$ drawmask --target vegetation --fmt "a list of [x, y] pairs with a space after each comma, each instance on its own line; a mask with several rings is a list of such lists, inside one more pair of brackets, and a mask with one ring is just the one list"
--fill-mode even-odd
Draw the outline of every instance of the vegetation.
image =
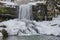
[[56, 2], [60, 2], [60, 0], [56, 0]]
[[14, 11], [13, 10], [15, 9], [8, 7], [1, 7], [0, 10], [0, 14], [10, 14], [14, 15]]
[[35, 7], [33, 5], [33, 14], [34, 20], [38, 21], [42, 21], [45, 20], [45, 17], [47, 13], [47, 6], [44, 4], [37, 3]]
[[[49, 20], [49, 21], [52, 20], [53, 17], [56, 17], [56, 15], [60, 14], [59, 11], [60, 11], [60, 7], [56, 5], [60, 5], [60, 0], [47, 0], [46, 4], [40, 4], [40, 3], [37, 3], [36, 6], [33, 6], [33, 17], [34, 17], [34, 20], [37, 20], [38, 21], [40, 20], [41, 21], [42, 20], [43, 21], [43, 20], [46, 20], [46, 19]], [[56, 10], [58, 10], [56, 11]], [[40, 11], [39, 10], [40, 10]], [[58, 12], [57, 11], [58, 11]]]
[[1, 7], [0, 10], [0, 22], [2, 19], [2, 21], [10, 19], [15, 17], [16, 16], [16, 12], [14, 11], [17, 11], [13, 8], [5, 7]]
[[4, 28], [2, 31], [3, 37], [8, 37], [8, 34], [6, 30]]
[[[53, 1], [60, 2], [60, 0], [51, 0]], [[48, 0], [47, 0], [45, 1], [50, 1]]]

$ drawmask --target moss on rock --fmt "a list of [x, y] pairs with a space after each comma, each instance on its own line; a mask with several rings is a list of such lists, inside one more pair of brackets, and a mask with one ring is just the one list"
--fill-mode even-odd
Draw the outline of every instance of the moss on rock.
[[2, 31], [3, 37], [8, 37], [8, 34], [6, 30], [4, 28]]

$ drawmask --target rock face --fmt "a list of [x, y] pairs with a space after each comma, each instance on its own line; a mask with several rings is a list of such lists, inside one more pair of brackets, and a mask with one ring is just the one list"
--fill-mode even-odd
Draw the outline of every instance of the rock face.
[[47, 12], [47, 6], [43, 4], [39, 3], [38, 3], [32, 8], [33, 10], [32, 9], [33, 13], [33, 19], [37, 21], [40, 20], [46, 20], [44, 19], [47, 14], [46, 10]]
[[[33, 5], [32, 8], [33, 6], [32, 10], [33, 14], [33, 19], [38, 21], [41, 20], [50, 20], [48, 21], [52, 20], [53, 17], [57, 17], [58, 13], [59, 15], [59, 10], [57, 10], [55, 5], [56, 3], [52, 0], [48, 0], [48, 2], [47, 0], [45, 4], [38, 3], [37, 5]], [[41, 2], [41, 1], [40, 0], [40, 2]]]

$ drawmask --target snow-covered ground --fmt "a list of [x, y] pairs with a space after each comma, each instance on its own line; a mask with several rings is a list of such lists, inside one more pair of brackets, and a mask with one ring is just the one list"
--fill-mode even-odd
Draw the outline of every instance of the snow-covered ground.
[[2, 37], [3, 36], [1, 32], [0, 33], [0, 37]]
[[35, 34], [33, 35], [39, 34], [43, 34], [52, 35], [50, 34], [56, 35], [54, 36], [60, 35], [60, 14], [57, 18], [53, 18], [53, 20], [51, 21], [45, 21], [39, 22], [41, 21], [37, 22], [33, 20], [29, 21], [31, 20], [21, 19], [23, 20], [15, 19], [14, 19], [6, 21], [0, 23], [0, 27], [2, 25], [6, 25], [6, 28], [5, 28], [7, 31], [9, 35], [21, 35], [19, 36], [24, 35], [31, 35]]

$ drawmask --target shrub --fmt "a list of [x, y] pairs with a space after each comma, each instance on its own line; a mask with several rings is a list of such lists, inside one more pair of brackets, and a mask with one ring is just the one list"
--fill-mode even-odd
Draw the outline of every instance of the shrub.
[[3, 7], [1, 8], [0, 9], [0, 21], [8, 20], [14, 18], [15, 18], [16, 14], [16, 9], [7, 7]]
[[37, 2], [36, 6], [32, 6], [33, 11], [32, 9], [33, 13], [33, 19], [37, 21], [41, 21], [45, 20], [45, 16], [47, 15], [47, 11], [46, 13], [47, 9], [46, 5], [38, 3]]
[[15, 15], [16, 11], [15, 13], [16, 9], [7, 7], [3, 7], [1, 8], [0, 9], [0, 14], [8, 14]]
[[2, 31], [3, 37], [8, 37], [8, 34], [6, 30], [4, 28]]

